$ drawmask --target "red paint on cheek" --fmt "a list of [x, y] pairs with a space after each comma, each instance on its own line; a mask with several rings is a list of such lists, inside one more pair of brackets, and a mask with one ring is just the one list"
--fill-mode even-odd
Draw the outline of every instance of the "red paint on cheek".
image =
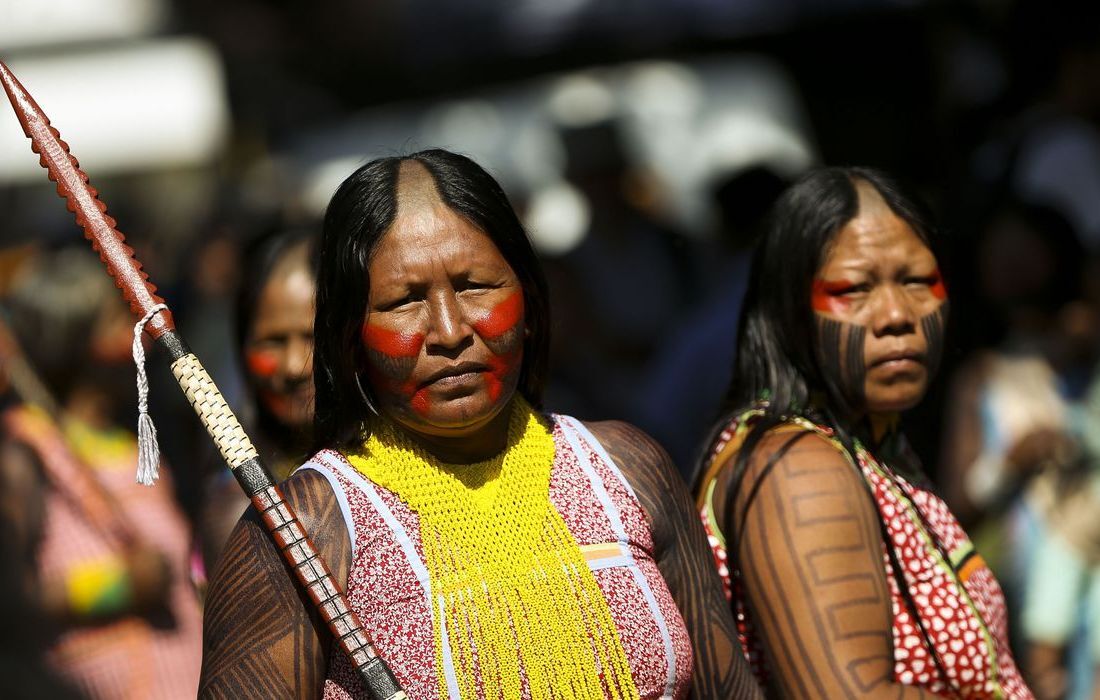
[[289, 398], [285, 396], [272, 391], [265, 391], [261, 390], [259, 393], [260, 398], [271, 413], [281, 417], [286, 416], [290, 413], [291, 407], [291, 402]]
[[376, 326], [365, 322], [362, 328], [361, 337], [366, 347], [392, 357], [399, 358], [414, 357], [418, 355], [424, 341], [424, 333], [401, 333]]
[[934, 281], [931, 286], [930, 289], [934, 297], [940, 300], [946, 300], [948, 295], [942, 275], [937, 267], [934, 273]]
[[272, 353], [261, 351], [254, 351], [246, 354], [246, 362], [249, 372], [256, 377], [265, 378], [273, 377], [278, 372], [278, 358]]
[[841, 313], [849, 307], [850, 302], [838, 294], [852, 287], [853, 283], [845, 280], [829, 281], [815, 279], [812, 284], [811, 295], [812, 308], [816, 311], [827, 313]]
[[510, 373], [514, 371], [522, 355], [522, 346], [502, 355], [494, 355], [488, 360], [489, 370], [485, 375], [486, 386], [489, 397], [493, 402], [498, 401], [502, 394], [504, 385]]
[[493, 339], [505, 334], [519, 323], [523, 315], [524, 307], [523, 291], [517, 291], [492, 308], [484, 317], [473, 322], [472, 326], [483, 339]]
[[431, 407], [426, 387], [412, 393], [410, 400], [410, 405], [415, 412], [422, 416], [427, 416]]

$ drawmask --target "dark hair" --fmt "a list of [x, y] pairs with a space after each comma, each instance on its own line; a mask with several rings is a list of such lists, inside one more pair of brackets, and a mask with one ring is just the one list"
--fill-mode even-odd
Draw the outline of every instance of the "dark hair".
[[[235, 335], [237, 360], [240, 367], [246, 367], [245, 354], [260, 297], [269, 279], [281, 261], [288, 255], [306, 245], [306, 265], [312, 276], [316, 279], [318, 260], [318, 234], [316, 226], [277, 226], [269, 227], [247, 243], [242, 252], [242, 259], [246, 262], [237, 291], [235, 303]], [[260, 429], [273, 438], [282, 435], [286, 430], [261, 401], [255, 401], [256, 413]], [[250, 373], [244, 371], [245, 383], [250, 392], [255, 392]]]
[[440, 198], [454, 212], [488, 235], [519, 279], [524, 292], [526, 333], [518, 390], [533, 406], [540, 407], [548, 360], [550, 321], [547, 283], [537, 257], [516, 214], [499, 184], [482, 167], [467, 157], [436, 148], [406, 156], [376, 159], [359, 168], [341, 184], [328, 205], [322, 231], [315, 329], [314, 375], [316, 394], [314, 439], [317, 447], [349, 447], [362, 438], [371, 412], [368, 404], [379, 405], [367, 384], [359, 385], [358, 375], [366, 363], [360, 336], [369, 290], [368, 264], [377, 245], [393, 223], [397, 210], [397, 189], [401, 162], [418, 161], [433, 177]]

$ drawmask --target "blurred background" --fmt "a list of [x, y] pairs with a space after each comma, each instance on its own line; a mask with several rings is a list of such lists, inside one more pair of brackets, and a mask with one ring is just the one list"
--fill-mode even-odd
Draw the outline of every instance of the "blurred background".
[[[1100, 7], [1064, 0], [324, 0], [308, 4], [269, 0], [54, 0], [48, 3], [0, 0], [0, 55], [60, 129], [172, 308], [183, 333], [234, 406], [248, 414], [247, 384], [235, 340], [234, 299], [251, 240], [274, 228], [316, 229], [328, 198], [345, 176], [371, 158], [438, 146], [469, 154], [498, 177], [524, 218], [551, 278], [555, 324], [548, 408], [588, 419], [619, 418], [638, 424], [663, 443], [687, 475], [719, 411], [730, 370], [749, 247], [764, 210], [787, 183], [815, 164], [872, 165], [898, 175], [930, 203], [944, 232], [942, 255], [953, 306], [947, 358], [929, 399], [907, 419], [909, 435], [928, 470], [1000, 574], [1013, 606], [1021, 658], [1042, 697], [1090, 697], [1100, 652], [1100, 589], [1092, 570], [1100, 563], [1100, 494], [1093, 475], [1100, 434], [1100, 386], [1094, 375], [1100, 337]], [[0, 302], [19, 286], [27, 268], [80, 236], [7, 107], [0, 111]], [[152, 409], [183, 512], [198, 518], [212, 468], [204, 437], [162, 362], [151, 361]], [[134, 426], [136, 399], [129, 376], [112, 407], [121, 426]], [[45, 326], [23, 340], [29, 357], [65, 341]], [[1040, 581], [1035, 569], [1060, 574]]]

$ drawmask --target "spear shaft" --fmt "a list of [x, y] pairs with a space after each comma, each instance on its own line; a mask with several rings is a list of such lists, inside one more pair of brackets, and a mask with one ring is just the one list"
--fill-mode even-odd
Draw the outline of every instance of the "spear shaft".
[[58, 191], [134, 313], [140, 318], [150, 317], [143, 328], [170, 357], [172, 373], [240, 485], [253, 504], [284, 559], [358, 672], [365, 688], [374, 700], [403, 700], [407, 699], [388, 666], [376, 653], [370, 639], [327, 567], [216, 385], [176, 329], [171, 312], [160, 297], [113, 219], [105, 213], [107, 209], [57, 130], [4, 63], [0, 61], [0, 79], [24, 131]]

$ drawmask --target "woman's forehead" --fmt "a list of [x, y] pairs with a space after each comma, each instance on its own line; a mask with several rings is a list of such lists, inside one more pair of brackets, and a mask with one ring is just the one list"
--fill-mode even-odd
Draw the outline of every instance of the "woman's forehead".
[[833, 267], [870, 267], [882, 264], [911, 264], [935, 262], [932, 252], [908, 223], [893, 211], [874, 187], [868, 183], [861, 181], [856, 185], [859, 198], [859, 210], [856, 216], [841, 228], [831, 243], [822, 266], [823, 272]]
[[450, 274], [485, 268], [492, 270], [511, 270], [510, 266], [489, 235], [441, 202], [436, 202], [428, 206], [409, 208], [397, 216], [389, 229], [381, 238], [370, 261], [371, 280], [395, 279], [413, 275], [419, 278], [427, 276], [436, 268]]

